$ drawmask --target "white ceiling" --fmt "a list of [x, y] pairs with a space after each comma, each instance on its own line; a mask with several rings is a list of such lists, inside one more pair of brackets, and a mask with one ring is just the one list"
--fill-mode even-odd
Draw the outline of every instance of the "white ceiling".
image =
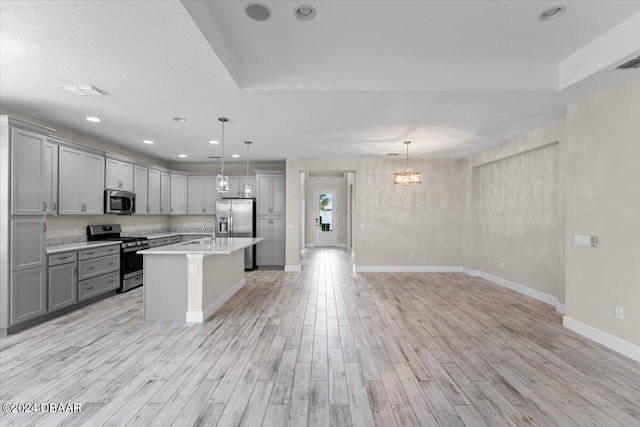
[[[253, 140], [252, 160], [270, 161], [295, 158], [373, 157], [403, 151], [402, 140], [412, 140], [411, 157], [460, 158], [563, 117], [566, 104], [639, 72], [607, 70], [640, 51], [640, 1], [567, 1], [567, 12], [557, 20], [541, 23], [535, 17], [556, 1], [263, 1], [273, 12], [268, 22], [252, 22], [244, 13], [245, 1], [190, 2], [169, 1], [33, 2], [1, 0], [0, 5], [0, 108], [169, 161], [178, 161], [177, 153], [188, 154], [186, 161], [201, 162], [221, 151], [207, 142], [220, 137], [219, 115], [227, 116], [225, 161], [235, 152], [244, 160], [244, 140]], [[60, 89], [59, 85], [94, 85], [111, 94], [106, 97], [77, 96]], [[294, 18], [294, 8], [305, 2], [318, 9], [314, 21], [304, 22]], [[103, 119], [98, 125], [84, 120], [90, 114]], [[189, 119], [183, 125], [170, 120], [177, 116]], [[154, 139], [154, 146], [142, 145], [142, 139]]]

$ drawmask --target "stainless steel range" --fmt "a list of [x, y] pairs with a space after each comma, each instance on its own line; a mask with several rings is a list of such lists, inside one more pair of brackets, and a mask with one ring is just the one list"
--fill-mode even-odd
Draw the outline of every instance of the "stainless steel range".
[[121, 237], [121, 226], [115, 223], [110, 225], [93, 225], [87, 227], [87, 237], [89, 241], [122, 241], [120, 253], [121, 257], [120, 292], [124, 292], [137, 287], [143, 285], [143, 256], [136, 253], [138, 251], [149, 248], [149, 243], [147, 237]]

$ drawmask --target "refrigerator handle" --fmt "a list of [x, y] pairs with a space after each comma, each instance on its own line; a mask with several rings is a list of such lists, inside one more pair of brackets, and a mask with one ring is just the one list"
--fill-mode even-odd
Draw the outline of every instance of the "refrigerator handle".
[[234, 237], [233, 234], [233, 211], [230, 209], [228, 213], [229, 221], [229, 229], [228, 236], [230, 237]]

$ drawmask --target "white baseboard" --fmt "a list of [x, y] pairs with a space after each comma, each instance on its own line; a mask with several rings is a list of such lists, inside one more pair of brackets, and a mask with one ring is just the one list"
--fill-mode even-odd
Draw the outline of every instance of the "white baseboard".
[[556, 307], [558, 303], [558, 298], [508, 280], [482, 271], [479, 271], [478, 277], [488, 280], [499, 285], [515, 291]]
[[186, 322], [195, 323], [201, 323], [208, 318], [227, 301], [240, 289], [245, 285], [245, 279], [243, 278], [235, 284], [227, 291], [211, 304], [202, 311], [188, 311], [186, 314]]
[[348, 245], [344, 243], [341, 243], [336, 245], [338, 246], [336, 247], [341, 248], [349, 248], [349, 246]]
[[307, 243], [306, 242], [305, 247], [310, 248], [316, 247], [315, 246], [315, 244], [311, 243]]
[[558, 312], [560, 314], [565, 315], [566, 313], [566, 308], [564, 303], [562, 303], [558, 302], [556, 305], [556, 312]]
[[439, 273], [451, 273], [462, 272], [462, 268], [455, 266], [356, 266], [354, 263], [354, 272], [358, 273], [359, 272], [416, 272]]
[[301, 265], [299, 264], [297, 265], [285, 265], [284, 271], [287, 272], [300, 272], [301, 270]]
[[621, 339], [610, 334], [576, 320], [568, 316], [564, 316], [563, 321], [563, 326], [581, 335], [599, 343], [640, 363], [640, 347], [627, 341]]

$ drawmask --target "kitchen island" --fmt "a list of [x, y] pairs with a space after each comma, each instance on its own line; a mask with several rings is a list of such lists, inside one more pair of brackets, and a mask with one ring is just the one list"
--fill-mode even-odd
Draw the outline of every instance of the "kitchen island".
[[263, 238], [205, 238], [186, 242], [139, 251], [144, 257], [144, 283], [143, 294], [144, 320], [177, 320], [189, 322], [202, 322], [212, 315], [215, 311], [244, 285], [244, 249], [260, 242]]

